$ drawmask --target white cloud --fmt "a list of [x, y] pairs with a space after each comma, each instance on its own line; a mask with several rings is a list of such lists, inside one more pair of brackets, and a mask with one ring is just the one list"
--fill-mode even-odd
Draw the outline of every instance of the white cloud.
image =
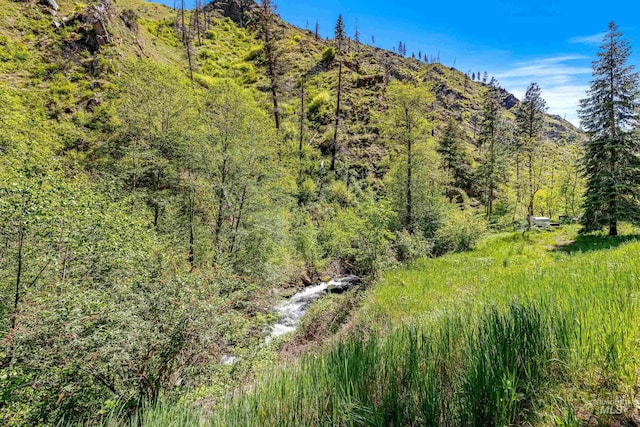
[[569, 39], [569, 43], [576, 44], [598, 45], [601, 44], [606, 33], [604, 32], [599, 33], [587, 36], [580, 36], [574, 37]]
[[522, 62], [514, 64], [514, 68], [505, 71], [495, 76], [500, 80], [522, 77], [545, 77], [566, 78], [573, 75], [590, 74], [592, 68], [584, 66], [575, 66], [568, 64], [568, 62], [585, 59], [585, 57], [579, 56], [562, 56], [558, 57], [539, 59], [528, 62]]
[[588, 57], [573, 55], [557, 56], [516, 63], [511, 67], [496, 74], [498, 79], [503, 87], [511, 92], [521, 100], [524, 95], [528, 85], [534, 81], [542, 88], [542, 95], [549, 107], [549, 113], [564, 117], [576, 126], [580, 125], [577, 113], [580, 98], [585, 98], [585, 94], [589, 87], [588, 83], [592, 70], [588, 65]]

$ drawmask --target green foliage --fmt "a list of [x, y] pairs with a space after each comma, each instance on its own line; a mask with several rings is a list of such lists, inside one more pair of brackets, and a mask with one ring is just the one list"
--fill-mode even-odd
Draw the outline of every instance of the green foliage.
[[[211, 289], [209, 284], [189, 275], [175, 252], [148, 228], [144, 217], [130, 215], [128, 204], [114, 203], [100, 197], [101, 191], [79, 180], [67, 181], [51, 173], [46, 173], [39, 179], [17, 188], [8, 181], [2, 192], [3, 214], [1, 231], [9, 252], [0, 272], [16, 284], [16, 290], [3, 289], [3, 296], [15, 292], [18, 309], [13, 315], [15, 322], [0, 349], [3, 359], [11, 361], [2, 368], [3, 389], [8, 391], [3, 400], [3, 418], [12, 413], [11, 424], [51, 422], [58, 420], [81, 420], [90, 415], [108, 411], [112, 402], [118, 402], [128, 410], [135, 409], [142, 401], [154, 401], [161, 392], [170, 392], [179, 383], [186, 385], [205, 372], [202, 367], [210, 353], [214, 328], [210, 314], [217, 307], [213, 299], [203, 300], [198, 297]], [[14, 258], [23, 264], [22, 271], [15, 269]], [[13, 220], [23, 224], [15, 229]], [[212, 332], [193, 333], [197, 330]]]
[[[473, 181], [473, 172], [471, 159], [466, 149], [465, 141], [466, 137], [459, 123], [452, 118], [448, 122], [443, 135], [439, 142], [437, 150], [441, 157], [441, 167], [450, 175], [452, 180], [449, 188], [447, 192], [450, 199], [454, 199], [461, 201], [468, 195], [474, 195], [476, 191]], [[465, 194], [460, 194], [461, 190]]]
[[587, 179], [585, 203], [585, 211], [582, 221], [586, 231], [593, 231], [608, 226], [610, 235], [617, 236], [617, 221], [640, 223], [640, 208], [638, 204], [637, 190], [639, 186], [640, 159], [638, 155], [639, 145], [638, 135], [634, 132], [639, 120], [638, 109], [640, 102], [638, 95], [640, 87], [640, 77], [627, 63], [631, 54], [630, 42], [622, 38], [622, 34], [612, 21], [604, 38], [602, 49], [598, 54], [600, 59], [593, 63], [593, 73], [594, 79], [587, 94], [587, 98], [581, 101], [580, 117], [589, 137], [584, 159], [584, 172]]
[[322, 91], [315, 95], [312, 99], [308, 107], [308, 113], [307, 113], [309, 120], [316, 122], [327, 122], [331, 114], [332, 108], [332, 102], [331, 95], [326, 91]]
[[322, 52], [321, 61], [326, 64], [330, 64], [334, 60], [335, 56], [335, 50], [334, 48], [329, 46], [329, 47], [324, 48]]
[[422, 233], [412, 234], [405, 230], [397, 231], [394, 245], [398, 261], [405, 262], [427, 257], [432, 255], [433, 243], [423, 237]]
[[[638, 332], [637, 302], [624, 296], [636, 292], [637, 238], [630, 236], [613, 241], [599, 237], [590, 238], [610, 244], [592, 246], [590, 252], [566, 253], [550, 250], [548, 244], [576, 237], [574, 229], [523, 236], [519, 233], [491, 236], [477, 251], [418, 262], [412, 268], [389, 271], [368, 297], [358, 323], [373, 333], [356, 334], [319, 354], [308, 353], [294, 366], [274, 370], [250, 390], [242, 389], [206, 421], [214, 425], [343, 425], [356, 420], [363, 425], [514, 425], [555, 420], [557, 392], [571, 386], [579, 397], [565, 397], [589, 411], [604, 392], [622, 393], [636, 382], [635, 365], [638, 350], [633, 341]], [[571, 406], [559, 420], [564, 425], [577, 425], [576, 411]], [[180, 415], [181, 410], [164, 412], [168, 420]], [[613, 263], [617, 266], [613, 275], [602, 275]], [[579, 396], [586, 396], [591, 400], [582, 403]], [[580, 271], [580, 284], [574, 280]]]
[[392, 230], [396, 217], [388, 202], [381, 200], [376, 203], [363, 203], [356, 208], [337, 209], [331, 219], [327, 218], [321, 226], [318, 238], [326, 256], [332, 258], [340, 259], [361, 274], [373, 274], [394, 264], [394, 258], [390, 248], [394, 237]]
[[463, 210], [453, 205], [444, 216], [445, 219], [435, 233], [433, 250], [435, 255], [441, 255], [450, 252], [463, 252], [472, 250], [480, 239], [487, 231], [487, 225], [485, 219], [481, 217], [471, 209], [467, 208]]
[[[263, 348], [263, 332], [273, 320], [268, 308], [275, 305], [273, 287], [324, 274], [335, 266], [370, 277], [404, 262], [471, 248], [485, 225], [470, 208], [480, 202], [463, 198], [464, 211], [447, 201], [451, 175], [435, 168], [441, 161], [429, 133], [440, 128], [452, 111], [461, 112], [460, 140], [471, 140], [472, 119], [480, 100], [480, 85], [468, 85], [457, 71], [436, 64], [419, 66], [362, 45], [343, 62], [337, 169], [329, 172], [327, 162], [335, 117], [336, 47], [280, 22], [270, 9], [257, 36], [274, 35], [261, 44], [251, 32], [228, 19], [211, 18], [203, 39], [192, 45], [193, 82], [189, 81], [183, 39], [170, 8], [128, 0], [111, 6], [107, 29], [116, 42], [102, 45], [96, 53], [87, 49], [81, 15], [94, 12], [92, 4], [61, 5], [62, 13], [78, 17], [56, 29], [38, 5], [4, 1], [0, 27], [0, 133], [0, 419], [6, 425], [121, 424], [128, 415], [133, 424], [192, 425], [205, 416], [190, 409], [194, 398], [218, 407], [234, 388], [277, 362], [273, 344]], [[416, 404], [437, 386], [419, 371], [425, 366], [400, 359], [414, 343], [383, 338], [364, 347], [386, 346], [382, 363], [371, 365], [360, 348], [348, 344], [330, 361], [385, 375], [379, 384], [368, 374], [337, 369], [330, 378], [331, 389], [318, 385], [324, 406], [300, 404], [326, 408], [316, 423], [396, 423], [416, 414]], [[553, 165], [574, 164], [581, 150], [568, 136], [566, 147], [548, 146], [549, 162], [536, 204], [546, 211], [578, 213], [581, 183], [573, 167], [565, 169]], [[313, 308], [296, 339], [333, 335], [360, 303], [361, 293], [329, 297]], [[519, 209], [512, 185], [496, 188], [496, 203], [504, 223]], [[436, 299], [424, 289], [393, 302], [407, 312]], [[364, 404], [355, 401], [346, 379], [371, 396]], [[486, 153], [465, 142], [460, 147], [479, 160]], [[240, 357], [232, 367], [217, 362], [224, 353]], [[427, 379], [418, 395], [402, 386]], [[304, 108], [298, 87], [289, 86], [305, 75]], [[511, 326], [511, 317], [500, 312], [495, 324]], [[269, 115], [280, 113], [280, 131], [275, 132]], [[338, 54], [345, 54], [346, 34], [339, 34]], [[266, 411], [286, 412], [276, 398]], [[244, 425], [246, 410], [227, 423]], [[449, 289], [451, 269], [437, 280]], [[465, 317], [474, 332], [481, 316]], [[411, 206], [410, 233], [407, 229], [407, 204]], [[464, 344], [475, 352], [494, 349]], [[623, 366], [611, 352], [610, 365]], [[193, 23], [195, 15], [187, 10], [185, 20]], [[334, 389], [346, 391], [335, 398], [329, 396]], [[509, 177], [514, 165], [508, 164], [503, 176]], [[387, 306], [390, 320], [397, 313]]]

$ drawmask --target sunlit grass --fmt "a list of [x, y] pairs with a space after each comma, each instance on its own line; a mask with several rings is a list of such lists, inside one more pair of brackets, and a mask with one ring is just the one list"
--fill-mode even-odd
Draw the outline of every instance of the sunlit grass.
[[[578, 236], [574, 227], [553, 232], [506, 234], [490, 237], [475, 252], [419, 261], [409, 268], [391, 271], [371, 290], [357, 319], [364, 331], [320, 355], [305, 355], [297, 366], [275, 370], [255, 385], [237, 392], [235, 396], [199, 421], [204, 425], [225, 426], [299, 426], [338, 425], [351, 426], [460, 425], [479, 426], [520, 424], [525, 421], [550, 425], [577, 425], [576, 411], [577, 395], [588, 402], [608, 393], [632, 401], [637, 395], [640, 325], [638, 298], [640, 290], [640, 243], [631, 235], [610, 239], [599, 236]], [[144, 425], [165, 425], [194, 415], [191, 409], [168, 407], [147, 413]], [[152, 421], [152, 414], [165, 421]]]

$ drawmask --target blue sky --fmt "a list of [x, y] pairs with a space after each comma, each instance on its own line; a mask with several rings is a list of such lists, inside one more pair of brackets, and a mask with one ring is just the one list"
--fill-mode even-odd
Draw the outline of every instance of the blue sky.
[[[332, 36], [334, 24], [339, 13], [344, 17], [348, 33], [352, 36], [357, 18], [362, 41], [370, 42], [375, 35], [375, 46], [391, 49], [403, 40], [409, 53], [421, 51], [432, 57], [439, 56], [442, 64], [466, 71], [488, 73], [498, 78], [502, 86], [521, 98], [529, 82], [538, 82], [552, 113], [564, 116], [575, 124], [579, 124], [576, 111], [579, 99], [584, 97], [591, 75], [591, 66], [609, 21], [614, 20], [640, 53], [640, 41], [637, 19], [640, 6], [636, 0], [613, 0], [596, 2], [585, 0], [437, 0], [433, 1], [333, 0], [276, 0], [280, 15], [289, 22], [303, 28], [307, 25], [312, 29], [317, 19], [323, 36]], [[640, 55], [634, 54], [631, 62], [636, 63]]]

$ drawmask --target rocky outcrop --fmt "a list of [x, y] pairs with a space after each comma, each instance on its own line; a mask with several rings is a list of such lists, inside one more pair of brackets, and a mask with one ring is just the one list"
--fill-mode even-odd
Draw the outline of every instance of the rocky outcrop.
[[349, 275], [329, 280], [326, 290], [330, 293], [342, 293], [350, 289], [359, 283], [360, 283], [360, 277], [353, 275]]
[[520, 101], [512, 94], [511, 93], [507, 93], [507, 97], [503, 100], [502, 105], [505, 109], [509, 110], [516, 106]]
[[54, 0], [40, 0], [40, 4], [44, 5], [51, 15], [55, 16], [56, 15], [59, 8], [58, 3]]
[[227, 17], [241, 27], [246, 27], [251, 20], [251, 11], [258, 6], [254, 0], [214, 0], [206, 7], [210, 10], [218, 14], [222, 17]]
[[[67, 26], [71, 26], [80, 23], [78, 32], [81, 36], [80, 40], [75, 42], [75, 49], [85, 49], [93, 53], [98, 52], [101, 46], [104, 46], [112, 41], [112, 37], [108, 29], [109, 22], [112, 18], [112, 5], [110, 0], [102, 0], [96, 4], [90, 6], [83, 12], [74, 14], [70, 19], [62, 18], [62, 25]], [[54, 22], [54, 26], [59, 27], [60, 23]]]

